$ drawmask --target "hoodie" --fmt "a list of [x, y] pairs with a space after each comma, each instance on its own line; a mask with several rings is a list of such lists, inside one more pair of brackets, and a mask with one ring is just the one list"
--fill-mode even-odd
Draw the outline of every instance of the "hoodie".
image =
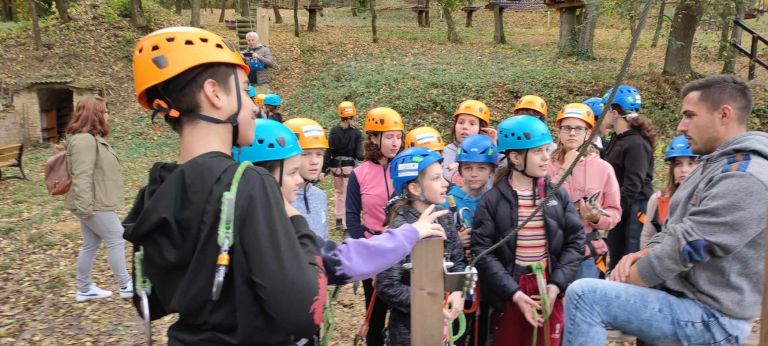
[[291, 204], [295, 208], [306, 218], [311, 229], [318, 237], [324, 241], [328, 240], [327, 207], [327, 197], [323, 191], [310, 182], [306, 182], [303, 187], [299, 187], [296, 198]]
[[[614, 135], [603, 152], [603, 159], [613, 166], [620, 189], [621, 210], [628, 214], [631, 206], [638, 201], [647, 201], [653, 192], [654, 159], [651, 144], [637, 131], [632, 128], [620, 134]], [[634, 215], [625, 215], [625, 217], [635, 217]]]
[[[449, 209], [454, 214], [454, 218], [457, 227], [462, 227], [461, 220], [470, 228], [472, 227], [472, 218], [476, 210], [477, 206], [483, 195], [483, 193], [476, 197], [473, 197], [462, 189], [459, 185], [454, 185], [449, 189], [446, 201], [442, 206], [443, 209]], [[455, 208], [451, 208], [450, 203], [452, 199], [455, 204]]]
[[646, 284], [676, 291], [689, 298], [694, 299], [736, 319], [748, 320], [760, 317], [763, 286], [763, 267], [765, 252], [765, 231], [768, 216], [768, 134], [761, 132], [747, 132], [728, 139], [714, 152], [702, 157], [699, 165], [679, 187], [670, 202], [670, 212], [660, 232], [649, 241], [650, 252], [636, 263], [640, 277]]
[[[601, 216], [597, 223], [583, 221], [585, 233], [590, 233], [594, 230], [611, 230], [619, 223], [622, 211], [620, 203], [620, 189], [612, 166], [607, 162], [603, 160], [596, 153], [586, 156], [576, 164], [573, 171], [562, 186], [568, 193], [572, 201], [600, 192], [597, 202], [609, 216]], [[562, 162], [553, 159], [548, 169], [548, 174], [555, 184], [558, 172], [561, 168], [565, 169]]]
[[243, 172], [237, 193], [234, 214], [234, 243], [229, 252], [231, 260], [219, 300], [213, 302], [211, 294], [220, 248], [216, 240], [221, 210], [221, 195], [229, 189], [238, 165], [225, 153], [209, 151], [183, 164], [171, 163], [156, 163], [150, 171], [148, 185], [140, 190], [131, 211], [125, 220], [124, 238], [134, 244], [134, 253], [141, 247], [144, 251], [143, 270], [152, 285], [149, 304], [153, 320], [171, 313], [178, 313], [179, 319], [168, 330], [169, 344], [209, 345], [219, 344], [284, 345], [312, 336], [322, 321], [326, 292], [326, 280], [317, 242], [302, 216], [287, 217], [282, 196], [274, 178], [261, 167], [250, 167]]

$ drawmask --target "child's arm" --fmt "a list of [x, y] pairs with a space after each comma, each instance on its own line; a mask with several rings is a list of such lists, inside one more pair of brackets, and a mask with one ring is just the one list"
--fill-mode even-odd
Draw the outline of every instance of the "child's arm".
[[405, 224], [395, 229], [388, 229], [380, 235], [367, 239], [357, 239], [347, 238], [342, 244], [338, 245], [332, 241], [326, 241], [322, 248], [324, 266], [327, 272], [329, 284], [339, 285], [369, 278], [395, 265], [409, 254], [419, 239], [419, 232], [411, 224]]
[[561, 188], [557, 193], [556, 197], [564, 208], [564, 218], [560, 223], [563, 227], [562, 231], [563, 235], [563, 243], [560, 254], [556, 256], [558, 260], [557, 263], [551, 263], [551, 270], [549, 279], [549, 283], [554, 284], [558, 287], [561, 294], [563, 294], [568, 286], [575, 278], [580, 265], [584, 257], [586, 236], [583, 230], [583, 224], [580, 216], [570, 199], [565, 189]]
[[346, 220], [347, 230], [349, 237], [354, 239], [363, 238], [366, 230], [365, 226], [361, 222], [362, 202], [360, 192], [360, 187], [354, 171], [349, 176], [345, 203], [346, 209]]
[[[495, 232], [495, 227], [494, 216], [495, 206], [491, 202], [492, 199], [501, 198], [495, 190], [491, 190], [482, 198], [473, 217], [472, 246], [472, 252], [475, 259], [481, 253], [492, 246], [499, 240]], [[479, 275], [479, 280], [483, 286], [495, 292], [497, 296], [503, 297], [505, 300], [509, 300], [519, 289], [518, 284], [506, 269], [494, 252], [492, 252], [478, 259], [476, 265]], [[503, 217], [511, 217], [508, 214]]]
[[271, 176], [249, 168], [243, 176], [236, 204], [236, 247], [233, 256], [234, 265], [238, 263], [237, 256], [242, 256], [244, 262], [250, 267], [250, 277], [248, 281], [256, 287], [261, 308], [278, 323], [282, 332], [299, 337], [311, 336], [322, 321], [322, 310], [326, 294], [325, 290], [326, 282], [317, 244], [306, 241], [309, 236], [314, 236], [309, 229], [295, 229], [294, 224], [304, 220], [289, 220], [281, 193]]
[[402, 265], [406, 261], [403, 261], [380, 273], [376, 276], [375, 283], [375, 287], [379, 298], [392, 308], [400, 310], [401, 312], [408, 313], [410, 310], [410, 286], [402, 283], [402, 279], [404, 275], [411, 275]]
[[601, 208], [606, 211], [609, 216], [601, 215], [597, 223], [593, 224], [594, 228], [602, 230], [609, 230], [615, 227], [620, 222], [622, 210], [621, 207], [621, 202], [620, 189], [614, 172], [612, 167], [606, 161], [604, 167], [605, 173], [605, 183], [603, 188], [601, 197], [602, 201]]
[[649, 218], [656, 214], [657, 202], [660, 192], [657, 192], [653, 195], [652, 195], [647, 204], [647, 211], [646, 215], [648, 215], [649, 219], [643, 226], [640, 241], [640, 248], [642, 249], [646, 247], [648, 242], [655, 234], [659, 232]]

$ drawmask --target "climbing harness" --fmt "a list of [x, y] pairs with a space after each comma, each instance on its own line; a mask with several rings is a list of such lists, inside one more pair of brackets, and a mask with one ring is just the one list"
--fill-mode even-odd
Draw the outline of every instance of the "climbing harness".
[[[546, 195], [543, 200], [536, 209], [511, 232], [492, 246], [476, 256], [471, 261], [470, 266], [474, 267], [480, 258], [492, 252], [517, 235], [519, 231], [529, 223], [535, 216], [539, 214], [559, 190], [566, 180], [572, 173], [575, 167], [586, 153], [590, 145], [582, 145], [577, 156], [571, 164], [565, 171], [560, 180]], [[632, 57], [636, 48], [639, 38], [644, 26], [649, 12], [655, 0], [648, 0], [645, 4], [638, 21], [638, 23], [632, 35], [632, 39], [621, 68], [616, 78], [614, 87], [613, 87], [607, 100], [612, 103], [617, 94], [618, 88], [621, 84], [627, 72]], [[606, 106], [595, 124], [595, 128], [599, 128], [606, 117], [607, 112], [612, 108]], [[589, 138], [585, 143], [592, 143], [598, 135], [598, 131], [593, 131]]]
[[143, 261], [144, 251], [143, 246], [140, 246], [139, 251], [134, 254], [134, 268], [136, 279], [135, 286], [136, 292], [140, 298], [140, 308], [144, 324], [147, 341], [147, 345], [152, 345], [151, 328], [151, 323], [149, 303], [148, 297], [151, 292], [151, 282], [144, 276], [143, 269]]
[[216, 263], [216, 271], [213, 284], [212, 293], [212, 300], [217, 301], [220, 297], [224, 281], [230, 262], [229, 250], [234, 244], [233, 228], [235, 208], [235, 203], [239, 182], [246, 168], [253, 164], [248, 161], [244, 161], [239, 166], [235, 174], [229, 191], [225, 191], [221, 198], [221, 209], [218, 229], [217, 242], [220, 247], [220, 251]]

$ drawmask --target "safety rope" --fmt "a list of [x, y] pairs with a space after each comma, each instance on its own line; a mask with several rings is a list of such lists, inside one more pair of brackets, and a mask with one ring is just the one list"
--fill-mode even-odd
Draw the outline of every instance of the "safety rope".
[[[566, 180], [572, 173], [575, 167], [586, 153], [590, 145], [598, 135], [598, 131], [593, 131], [588, 141], [583, 144], [580, 148], [577, 156], [563, 174], [559, 182], [555, 184], [555, 187], [548, 192], [543, 200], [534, 211], [509, 234], [481, 253], [474, 257], [469, 266], [475, 267], [479, 259], [487, 255], [517, 235], [519, 231], [529, 223], [532, 219], [538, 215], [559, 190]], [[615, 97], [619, 87], [624, 79], [641, 33], [644, 27], [649, 12], [655, 0], [648, 0], [644, 7], [638, 22], [637, 26], [632, 35], [632, 39], [621, 68], [616, 78], [614, 86], [612, 89], [607, 103], [611, 104]], [[611, 107], [605, 107], [594, 128], [599, 128], [610, 108]]]
[[321, 334], [320, 346], [324, 346], [329, 345], [335, 326], [335, 316], [333, 306], [332, 304], [335, 302], [340, 291], [341, 286], [335, 286], [332, 293], [330, 294], [330, 298], [326, 300], [326, 304], [324, 310], [324, 318], [323, 323], [321, 327]]
[[148, 278], [145, 277], [143, 271], [143, 263], [144, 251], [143, 246], [139, 246], [139, 251], [134, 254], [134, 260], [135, 286], [136, 292], [140, 298], [140, 308], [142, 315], [142, 319], [144, 320], [146, 336], [148, 345], [152, 345], [151, 326], [151, 321], [148, 297], [151, 293], [151, 283]]
[[234, 238], [233, 233], [234, 225], [235, 203], [240, 180], [246, 168], [253, 165], [248, 161], [244, 161], [239, 166], [235, 174], [229, 190], [223, 193], [221, 199], [221, 208], [217, 239], [220, 250], [216, 263], [217, 267], [212, 290], [212, 300], [217, 301], [219, 298], [222, 290], [223, 284], [230, 262], [229, 250], [234, 244]]
[[[532, 271], [535, 276], [539, 293], [539, 299], [543, 315], [544, 341], [547, 346], [551, 344], [549, 329], [549, 319], [551, 312], [548, 293], [546, 287], [546, 281], [544, 276], [545, 270], [545, 265], [541, 262], [536, 262], [531, 267]], [[535, 346], [537, 345], [538, 328], [534, 328], [532, 345]], [[539, 320], [539, 315], [537, 309], [533, 309], [533, 316], [534, 320]]]

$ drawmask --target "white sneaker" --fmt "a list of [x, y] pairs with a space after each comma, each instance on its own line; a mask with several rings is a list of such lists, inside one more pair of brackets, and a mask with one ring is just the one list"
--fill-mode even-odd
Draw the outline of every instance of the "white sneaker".
[[133, 282], [129, 281], [126, 286], [125, 288], [120, 288], [119, 291], [119, 296], [122, 298], [132, 298], [134, 294]]
[[100, 299], [110, 297], [113, 293], [110, 291], [104, 290], [98, 287], [92, 283], [88, 291], [86, 292], [82, 292], [78, 291], [76, 294], [76, 301], [82, 302], [93, 299]]

